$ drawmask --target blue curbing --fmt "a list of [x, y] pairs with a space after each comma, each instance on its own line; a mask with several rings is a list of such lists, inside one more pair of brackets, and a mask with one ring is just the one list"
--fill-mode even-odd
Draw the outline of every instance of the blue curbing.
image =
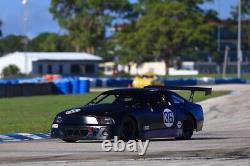
[[10, 133], [8, 134], [0, 134], [0, 143], [7, 142], [16, 142], [23, 141], [38, 140], [49, 139], [51, 135], [42, 133], [37, 134], [23, 133]]

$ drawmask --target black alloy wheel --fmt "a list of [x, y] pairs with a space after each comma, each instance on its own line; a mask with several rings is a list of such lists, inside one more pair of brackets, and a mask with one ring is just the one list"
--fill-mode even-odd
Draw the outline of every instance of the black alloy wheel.
[[120, 134], [120, 138], [125, 141], [132, 140], [136, 140], [138, 136], [137, 124], [134, 119], [133, 119], [129, 117], [125, 119], [122, 124]]

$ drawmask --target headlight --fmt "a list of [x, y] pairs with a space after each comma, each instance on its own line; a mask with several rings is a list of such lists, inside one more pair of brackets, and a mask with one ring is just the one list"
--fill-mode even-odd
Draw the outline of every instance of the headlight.
[[61, 123], [63, 119], [61, 116], [56, 116], [55, 121], [57, 123]]
[[96, 118], [91, 116], [87, 116], [85, 117], [86, 121], [86, 124], [98, 124], [98, 122]]
[[107, 117], [97, 117], [97, 120], [99, 124], [115, 124], [115, 122], [113, 118]]
[[59, 125], [57, 124], [52, 124], [52, 128], [56, 128], [54, 129], [58, 128]]

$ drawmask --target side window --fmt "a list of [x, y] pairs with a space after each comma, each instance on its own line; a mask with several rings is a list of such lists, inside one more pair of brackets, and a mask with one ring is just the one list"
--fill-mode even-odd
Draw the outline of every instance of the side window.
[[116, 96], [114, 95], [109, 95], [106, 97], [97, 104], [110, 104], [114, 102], [116, 100]]
[[171, 93], [171, 97], [172, 99], [174, 104], [180, 104], [185, 102], [185, 100], [176, 95], [172, 94]]
[[151, 106], [155, 107], [159, 107], [164, 106], [168, 104], [168, 102], [165, 96], [161, 94], [156, 94], [158, 95], [152, 95], [149, 97], [149, 101], [151, 102], [149, 102]]

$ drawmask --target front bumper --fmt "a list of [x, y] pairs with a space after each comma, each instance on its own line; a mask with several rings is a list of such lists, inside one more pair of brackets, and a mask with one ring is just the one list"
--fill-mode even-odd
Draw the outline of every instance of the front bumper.
[[112, 130], [112, 125], [101, 126], [83, 125], [73, 125], [53, 124], [51, 130], [51, 137], [54, 138], [77, 140], [102, 140], [111, 139], [113, 131]]

